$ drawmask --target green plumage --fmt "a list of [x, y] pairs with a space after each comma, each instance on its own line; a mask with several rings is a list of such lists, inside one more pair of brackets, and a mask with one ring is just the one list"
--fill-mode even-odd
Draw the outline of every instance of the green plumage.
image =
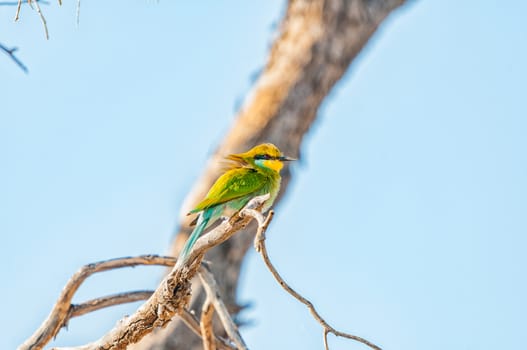
[[[255, 196], [268, 193], [274, 185], [279, 184], [280, 178], [278, 174], [278, 179], [274, 179], [275, 176], [268, 176], [251, 168], [235, 168], [228, 171], [218, 178], [218, 179], [211, 188], [206, 196], [190, 213], [197, 213], [206, 209], [235, 200], [240, 202], [246, 201]], [[242, 208], [245, 203], [239, 208], [232, 208], [237, 210]]]
[[218, 219], [226, 209], [237, 211], [243, 208], [251, 198], [269, 193], [270, 197], [264, 205], [263, 211], [268, 210], [275, 200], [280, 188], [281, 177], [279, 172], [283, 165], [282, 161], [288, 161], [294, 159], [284, 157], [278, 148], [271, 144], [261, 144], [242, 154], [234, 154], [227, 157], [232, 163], [231, 168], [218, 178], [205, 197], [189, 214], [198, 214], [196, 226], [179, 255], [178, 265], [182, 264], [187, 259], [192, 247], [203, 231]]

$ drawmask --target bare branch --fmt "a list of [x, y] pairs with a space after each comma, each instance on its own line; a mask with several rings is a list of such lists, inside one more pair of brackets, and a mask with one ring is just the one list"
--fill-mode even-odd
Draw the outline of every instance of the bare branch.
[[327, 340], [327, 333], [329, 332], [334, 334], [334, 335], [354, 340], [362, 343], [376, 350], [381, 350], [381, 348], [361, 337], [339, 331], [330, 326], [324, 318], [322, 318], [312, 303], [312, 302], [305, 298], [288, 285], [278, 272], [270, 260], [267, 251], [265, 244], [265, 233], [269, 224], [274, 214], [271, 210], [265, 219], [261, 213], [245, 209], [241, 211], [241, 215], [248, 215], [254, 217], [259, 224], [254, 243], [256, 249], [260, 254], [269, 270], [280, 285], [292, 296], [303, 304], [307, 306], [310, 312], [315, 319], [324, 329], [323, 338], [325, 347], [328, 349]]
[[16, 47], [10, 48], [10, 49], [0, 43], [0, 50], [4, 51], [26, 74], [28, 71], [27, 67], [16, 57], [14, 53], [19, 49]]
[[108, 260], [86, 265], [80, 269], [72, 276], [63, 289], [58, 299], [47, 318], [31, 337], [26, 340], [19, 348], [19, 350], [28, 349], [39, 349], [49, 342], [52, 338], [56, 336], [62, 326], [66, 324], [70, 311], [72, 298], [82, 283], [92, 274], [113, 269], [143, 265], [152, 265], [173, 266], [177, 259], [170, 257], [164, 257], [153, 255], [145, 255], [137, 257], [130, 257]]
[[[125, 349], [128, 345], [136, 343], [157, 327], [165, 327], [176, 314], [180, 315], [184, 313], [190, 297], [190, 290], [191, 280], [197, 273], [204, 255], [207, 250], [223, 242], [243, 228], [251, 221], [253, 217], [246, 217], [236, 214], [205, 235], [199, 238], [190, 253], [188, 258], [184, 264], [178, 267], [174, 258], [165, 258], [154, 256], [110, 260], [94, 264], [87, 265], [77, 272], [66, 285], [48, 318], [31, 337], [20, 346], [18, 350], [35, 349], [40, 349], [50, 341], [64, 323], [73, 295], [80, 285], [87, 277], [95, 272], [121, 267], [142, 264], [156, 264], [168, 266], [175, 265], [151, 296], [134, 314], [121, 320], [117, 325], [104, 336], [95, 342], [80, 347], [77, 349]], [[268, 195], [252, 198], [244, 208], [251, 209], [260, 209], [269, 197]], [[221, 306], [215, 305], [218, 312]]]
[[214, 339], [214, 335], [213, 326], [212, 322], [214, 313], [214, 307], [210, 298], [207, 297], [203, 305], [202, 309], [200, 325], [203, 343], [204, 350], [216, 350]]
[[195, 335], [201, 336], [200, 322], [199, 321], [194, 314], [189, 311], [185, 308], [184, 312], [179, 315], [180, 317], [188, 327], [189, 329], [193, 331]]
[[[200, 323], [192, 313], [185, 309], [183, 313], [179, 315], [185, 324], [198, 336], [203, 337], [200, 329]], [[223, 350], [232, 350], [237, 348], [229, 344], [224, 340], [216, 336], [215, 335], [216, 343], [216, 348]]]
[[77, 0], [76, 9], [76, 23], [78, 29], [80, 22], [80, 12], [81, 0]]
[[221, 321], [227, 333], [231, 339], [236, 345], [238, 349], [244, 350], [248, 349], [228, 311], [220, 295], [217, 284], [212, 274], [206, 265], [203, 264], [199, 272], [200, 279], [204, 287], [208, 299], [212, 302]]
[[112, 306], [128, 303], [149, 299], [148, 298], [152, 295], [153, 291], [149, 290], [143, 291], [137, 291], [120, 293], [98, 298], [90, 300], [80, 304], [72, 304], [67, 318], [64, 323], [67, 324], [69, 320], [74, 317], [78, 317], [88, 313]]
[[[33, 9], [37, 12], [43, 25], [46, 39], [48, 40], [49, 38], [47, 23], [39, 4], [40, 3], [47, 5], [49, 4], [49, 2], [40, 0], [27, 0], [27, 4]], [[22, 0], [16, 1], [1, 1], [0, 6], [12, 6], [16, 5], [17, 7], [14, 20], [15, 22], [18, 21], [20, 14], [22, 4]], [[61, 1], [59, 0], [59, 5], [61, 5]], [[34, 7], [32, 6], [34, 2]]]
[[15, 15], [15, 19], [14, 17], [15, 22], [18, 21], [21, 8], [22, 0], [18, 0], [16, 13]]
[[[49, 36], [47, 24], [46, 20], [42, 12], [38, 1], [34, 0], [28, 0], [30, 7], [33, 2], [35, 3], [35, 9], [39, 16], [43, 25], [45, 34], [46, 40], [49, 40]], [[17, 12], [17, 17], [15, 18], [18, 18], [18, 14]]]
[[[183, 313], [180, 316], [184, 323], [197, 335], [201, 338], [200, 326], [199, 322], [194, 315], [185, 309]], [[216, 336], [214, 338], [216, 349], [225, 350], [238, 350], [223, 339]], [[88, 346], [79, 346], [77, 347], [59, 347], [53, 348], [53, 350], [86, 350], [91, 348]]]

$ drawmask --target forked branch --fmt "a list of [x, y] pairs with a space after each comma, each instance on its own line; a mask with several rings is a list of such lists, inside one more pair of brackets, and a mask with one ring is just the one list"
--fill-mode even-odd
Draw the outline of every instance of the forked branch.
[[148, 299], [152, 295], [153, 291], [149, 290], [142, 291], [137, 291], [120, 293], [98, 298], [90, 300], [80, 304], [71, 304], [68, 315], [64, 321], [64, 325], [67, 325], [69, 319], [76, 317], [105, 308], [112, 306], [144, 300]]
[[[134, 314], [120, 321], [114, 328], [98, 341], [73, 349], [91, 350], [96, 349], [124, 349], [129, 345], [137, 342], [157, 327], [164, 327], [175, 315], [179, 315], [194, 332], [202, 337], [204, 346], [206, 350], [223, 349], [234, 349], [231, 344], [215, 336], [212, 330], [212, 317], [215, 310], [225, 330], [237, 349], [246, 350], [246, 346], [220, 295], [216, 281], [206, 265], [202, 265], [203, 256], [210, 248], [224, 241], [244, 227], [254, 218], [258, 223], [258, 230], [254, 242], [256, 250], [261, 254], [265, 263], [275, 278], [286, 291], [302, 303], [307, 306], [313, 316], [323, 327], [324, 348], [329, 349], [327, 339], [328, 333], [358, 341], [376, 350], [381, 348], [360, 337], [339, 331], [329, 325], [319, 314], [312, 303], [289, 286], [279, 274], [269, 259], [265, 244], [265, 232], [273, 217], [273, 210], [265, 217], [258, 211], [269, 196], [263, 195], [252, 199], [240, 213], [223, 222], [213, 230], [198, 239], [187, 260], [179, 267], [174, 258], [149, 255], [116, 259], [86, 265], [73, 275], [64, 288], [49, 316], [34, 334], [20, 346], [18, 350], [35, 349], [42, 349], [58, 332], [73, 317], [113, 305], [148, 299]], [[95, 299], [76, 306], [71, 303], [73, 296], [85, 279], [95, 273], [123, 267], [128, 267], [138, 265], [156, 265], [171, 266], [172, 270], [155, 291], [140, 291], [117, 294]], [[191, 314], [186, 309], [190, 293], [190, 280], [198, 273], [207, 295], [207, 300], [203, 307], [201, 323]]]
[[266, 265], [278, 283], [291, 295], [307, 307], [314, 318], [323, 328], [323, 338], [325, 349], [328, 350], [327, 334], [332, 333], [337, 336], [354, 340], [364, 344], [375, 350], [381, 350], [381, 348], [365, 339], [361, 337], [339, 331], [330, 326], [327, 322], [318, 312], [311, 301], [302, 296], [287, 284], [270, 261], [265, 244], [265, 233], [273, 217], [274, 213], [273, 210], [269, 212], [265, 218], [264, 215], [257, 211], [249, 209], [244, 209], [240, 214], [253, 217], [258, 223], [258, 229], [255, 237], [254, 244], [256, 251], [260, 253]]
[[211, 272], [205, 264], [203, 264], [199, 272], [199, 276], [206, 292], [207, 298], [214, 307], [221, 321], [226, 332], [236, 345], [238, 350], [248, 350], [246, 345], [240, 334], [236, 325], [232, 319], [220, 295], [218, 286]]
[[[183, 321], [197, 336], [202, 337], [204, 342], [206, 341], [210, 341], [210, 339], [206, 340], [204, 339], [207, 335], [200, 329], [201, 325], [194, 314], [185, 309], [183, 313], [179, 315]], [[213, 336], [215, 337], [215, 343], [216, 349], [227, 350], [235, 350], [236, 348], [225, 340], [217, 336]]]
[[[48, 2], [44, 2], [40, 0], [27, 0], [27, 3], [31, 8], [37, 12], [41, 21], [43, 26], [46, 39], [49, 39], [49, 35], [48, 30], [47, 23], [39, 4], [40, 3], [48, 4]], [[0, 4], [7, 5], [16, 5], [17, 6], [14, 20], [17, 22], [20, 16], [21, 7], [23, 2], [23, 0], [18, 0], [17, 2], [9, 1], [4, 2]], [[61, 6], [61, 0], [57, 1]]]
[[[144, 256], [120, 258], [89, 264], [84, 266], [75, 273], [65, 285], [58, 299], [47, 318], [31, 337], [26, 340], [19, 348], [19, 350], [30, 349], [40, 349], [48, 343], [52, 338], [56, 336], [62, 327], [67, 325], [70, 318], [111, 305], [138, 300], [138, 295], [122, 294], [96, 299], [80, 305], [72, 305], [71, 301], [74, 295], [83, 282], [90, 276], [96, 273], [119, 268], [136, 266], [141, 265], [150, 265], [173, 266], [176, 260], [172, 257], [165, 257], [153, 255], [144, 255]], [[146, 297], [144, 290], [140, 296]]]
[[[188, 323], [195, 325], [192, 319], [185, 310], [190, 296], [190, 288], [191, 280], [197, 273], [202, 261], [205, 252], [226, 240], [249, 223], [253, 218], [236, 214], [205, 235], [198, 239], [189, 255], [188, 259], [180, 266], [176, 266], [176, 259], [170, 257], [146, 256], [110, 260], [84, 266], [69, 280], [48, 317], [35, 333], [20, 346], [18, 350], [35, 349], [42, 349], [58, 332], [73, 313], [71, 301], [75, 293], [84, 280], [94, 273], [122, 267], [141, 265], [156, 265], [173, 266], [171, 272], [167, 275], [145, 303], [132, 315], [123, 319], [110, 331], [100, 339], [95, 342], [80, 347], [77, 349], [124, 349], [129, 345], [137, 342], [157, 327], [163, 327], [170, 322], [175, 315], [180, 315]], [[98, 309], [118, 300], [131, 299], [131, 295], [116, 295], [109, 297], [96, 299], [89, 305], [78, 307], [76, 312], [83, 312], [89, 309]], [[244, 208], [251, 210], [259, 210], [270, 196], [264, 195], [252, 199]], [[222, 319], [222, 313], [227, 310], [212, 297], [210, 298], [224, 325], [230, 321]], [[244, 343], [238, 339], [239, 334], [227, 333], [232, 336], [236, 345]], [[230, 349], [229, 344], [216, 340], [217, 347]], [[216, 282], [212, 281], [207, 283], [213, 289]], [[139, 293], [133, 296], [138, 297]]]
[[26, 66], [15, 56], [15, 52], [19, 49], [16, 47], [9, 48], [0, 43], [0, 50], [6, 53], [26, 74], [28, 71], [28, 70]]

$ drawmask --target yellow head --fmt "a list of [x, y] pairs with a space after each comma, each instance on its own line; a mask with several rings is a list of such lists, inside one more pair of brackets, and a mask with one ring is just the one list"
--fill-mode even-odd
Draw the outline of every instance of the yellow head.
[[230, 155], [226, 158], [246, 166], [257, 166], [264, 169], [272, 170], [278, 172], [282, 169], [284, 161], [291, 161], [296, 159], [283, 156], [282, 152], [274, 145], [270, 143], [265, 143], [256, 146], [244, 153]]

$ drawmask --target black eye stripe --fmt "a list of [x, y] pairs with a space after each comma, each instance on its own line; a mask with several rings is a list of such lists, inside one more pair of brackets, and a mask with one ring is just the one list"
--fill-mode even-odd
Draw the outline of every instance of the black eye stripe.
[[253, 158], [256, 160], [265, 160], [276, 159], [276, 158], [269, 156], [271, 155], [265, 154], [259, 154], [261, 155], [257, 155]]

